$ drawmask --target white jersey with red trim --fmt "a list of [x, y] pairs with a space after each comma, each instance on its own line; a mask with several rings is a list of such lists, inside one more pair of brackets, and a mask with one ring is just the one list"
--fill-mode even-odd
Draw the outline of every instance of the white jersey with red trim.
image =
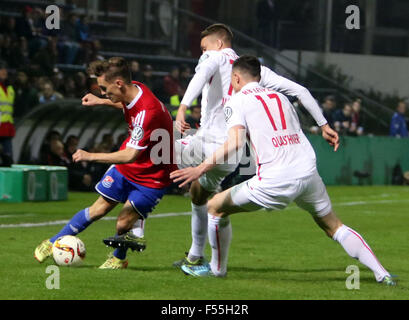
[[229, 100], [233, 92], [231, 85], [231, 78], [232, 66], [234, 62], [238, 57], [234, 50], [230, 48], [226, 48], [219, 51], [207, 51], [203, 53], [195, 70], [195, 75], [190, 84], [185, 94], [181, 103], [190, 106], [192, 102], [198, 95], [198, 89], [202, 91], [201, 115], [200, 130], [198, 134], [205, 136], [207, 141], [212, 142], [223, 143], [227, 137], [226, 125], [224, 120], [223, 107], [225, 103]]
[[[195, 70], [195, 75], [191, 80], [181, 103], [188, 106], [202, 93], [201, 128], [198, 134], [205, 137], [207, 142], [223, 144], [227, 136], [226, 125], [223, 119], [223, 107], [234, 93], [231, 84], [231, 78], [232, 66], [238, 56], [232, 48], [226, 48], [219, 51], [207, 51], [203, 53]], [[303, 105], [309, 112], [315, 120], [319, 127], [327, 123], [317, 103], [308, 90], [304, 87], [296, 83], [277, 74], [265, 66], [262, 66], [260, 84], [264, 87], [271, 88], [287, 95], [294, 96], [298, 98]]]
[[316, 158], [315, 153], [310, 143], [302, 131], [297, 114], [293, 106], [285, 96], [272, 89], [264, 88], [255, 81], [244, 86], [241, 91], [235, 94], [226, 105], [224, 109], [228, 129], [238, 125], [244, 126], [254, 152], [257, 163], [257, 174], [260, 179], [265, 178], [271, 180], [282, 180], [297, 179], [308, 176], [314, 173], [316, 169]]

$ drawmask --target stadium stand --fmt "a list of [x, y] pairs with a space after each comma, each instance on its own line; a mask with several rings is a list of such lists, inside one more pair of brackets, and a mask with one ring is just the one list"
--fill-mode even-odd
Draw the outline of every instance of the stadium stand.
[[[91, 148], [101, 141], [103, 134], [112, 134], [115, 141], [122, 135], [124, 129], [120, 127], [121, 115], [112, 110], [96, 108], [91, 111], [80, 106], [80, 98], [87, 92], [97, 93], [98, 89], [92, 81], [85, 76], [86, 66], [90, 61], [117, 56], [124, 57], [139, 64], [138, 80], [146, 83], [165, 104], [174, 116], [177, 105], [171, 101], [180, 101], [179, 97], [170, 97], [164, 93], [163, 79], [176, 66], [193, 70], [198, 60], [176, 49], [171, 36], [156, 37], [152, 31], [152, 37], [142, 39], [129, 35], [126, 24], [127, 16], [125, 12], [107, 10], [98, 14], [100, 19], [94, 20], [86, 10], [69, 4], [60, 6], [62, 13], [62, 24], [71, 22], [72, 39], [67, 42], [67, 32], [51, 32], [41, 27], [45, 19], [44, 8], [52, 2], [48, 1], [5, 0], [0, 3], [0, 59], [8, 62], [11, 83], [17, 84], [16, 80], [19, 74], [28, 78], [28, 85], [32, 93], [37, 94], [44, 92], [44, 83], [52, 83], [55, 96], [63, 99], [24, 109], [17, 104], [15, 108], [17, 134], [13, 141], [13, 157], [15, 162], [38, 163], [40, 158], [40, 147], [47, 134], [54, 130], [59, 131], [63, 141], [70, 135], [79, 136], [79, 148]], [[248, 35], [233, 29], [235, 36], [235, 48], [238, 53], [252, 53], [263, 58], [263, 63], [272, 67], [277, 73], [294, 80], [299, 80], [299, 74], [293, 70], [301, 70], [312, 78], [318, 78], [326, 87], [308, 87], [319, 101], [324, 101], [325, 96], [334, 95], [339, 106], [359, 98], [362, 103], [360, 112], [365, 121], [365, 133], [387, 133], [392, 110], [358, 92], [345, 87], [317, 71], [292, 60]], [[178, 8], [176, 14], [181, 21], [190, 19], [197, 22], [198, 30], [216, 21], [208, 19]], [[315, 134], [310, 117], [302, 107], [297, 109], [304, 128]], [[77, 48], [75, 58], [67, 59], [66, 50]], [[27, 25], [27, 17], [32, 21]]]

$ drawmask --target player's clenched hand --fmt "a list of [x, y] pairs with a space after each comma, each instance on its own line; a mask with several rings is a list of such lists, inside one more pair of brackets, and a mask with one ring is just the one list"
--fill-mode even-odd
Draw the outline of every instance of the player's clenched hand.
[[321, 127], [322, 131], [322, 135], [325, 140], [332, 146], [334, 146], [334, 151], [338, 151], [337, 150], [339, 146], [339, 138], [338, 133], [334, 130], [327, 124], [325, 124], [325, 125]]
[[102, 103], [102, 99], [90, 93], [87, 93], [82, 99], [82, 105], [87, 106], [92, 106], [101, 105]]
[[182, 181], [184, 182], [179, 185], [180, 188], [193, 181], [198, 179], [202, 174], [202, 172], [199, 167], [190, 167], [182, 169], [171, 172], [170, 177], [175, 183], [178, 182]]
[[87, 161], [91, 161], [91, 155], [90, 153], [80, 149], [78, 149], [73, 155], [72, 157], [74, 162]]

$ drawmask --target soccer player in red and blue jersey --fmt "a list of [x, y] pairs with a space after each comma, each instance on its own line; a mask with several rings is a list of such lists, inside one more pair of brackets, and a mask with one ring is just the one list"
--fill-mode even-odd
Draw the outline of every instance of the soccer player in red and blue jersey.
[[[117, 235], [124, 235], [134, 226], [137, 221], [144, 221], [163, 196], [167, 187], [171, 184], [170, 173], [176, 168], [173, 164], [173, 124], [171, 116], [165, 107], [143, 83], [131, 81], [130, 70], [126, 61], [122, 58], [115, 57], [105, 61], [97, 61], [90, 64], [89, 73], [96, 76], [101, 91], [112, 103], [116, 107], [121, 104], [128, 127], [129, 135], [117, 152], [107, 153], [90, 153], [79, 149], [73, 155], [73, 161], [93, 161], [113, 164], [108, 170], [97, 185], [95, 190], [101, 195], [91, 206], [78, 212], [58, 234], [44, 241], [36, 248], [34, 256], [41, 263], [52, 254], [52, 245], [55, 240], [64, 235], [75, 235], [87, 228], [91, 223], [106, 215], [120, 202], [125, 203], [117, 219]], [[127, 247], [118, 247], [113, 254], [100, 268], [105, 269], [113, 269], [126, 268], [128, 263], [126, 257]]]

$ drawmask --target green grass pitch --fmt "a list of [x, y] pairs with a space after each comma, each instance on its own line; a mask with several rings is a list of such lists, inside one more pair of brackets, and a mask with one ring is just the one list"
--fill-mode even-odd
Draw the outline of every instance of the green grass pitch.
[[[101, 239], [114, 234], [115, 220], [103, 220], [96, 222], [79, 235], [86, 245], [87, 256], [82, 267], [74, 268], [60, 268], [60, 289], [46, 289], [46, 267], [53, 263], [52, 258], [40, 265], [33, 257], [34, 248], [43, 240], [58, 232], [63, 225], [35, 227], [9, 227], [16, 224], [66, 220], [79, 210], [91, 204], [98, 196], [92, 193], [70, 193], [68, 201], [60, 202], [12, 204], [0, 203], [0, 279], [0, 299], [187, 299], [354, 299], [409, 299], [409, 244], [408, 239], [409, 203], [409, 187], [376, 186], [370, 187], [328, 187], [335, 211], [344, 223], [361, 233], [382, 263], [390, 272], [399, 276], [398, 287], [387, 287], [376, 283], [372, 273], [357, 261], [350, 258], [339, 244], [328, 238], [314, 223], [310, 216], [293, 205], [282, 211], [245, 213], [232, 215], [233, 237], [229, 258], [229, 270], [227, 278], [194, 278], [186, 276], [171, 266], [173, 261], [181, 258], [190, 245], [190, 216], [184, 215], [152, 218], [158, 213], [187, 212], [190, 208], [190, 199], [176, 196], [166, 196], [157, 207], [146, 225], [147, 250], [143, 253], [129, 252], [129, 267], [125, 270], [99, 270], [98, 266], [104, 262], [110, 250], [103, 245]], [[360, 290], [350, 290], [346, 289], [347, 265], [358, 265], [360, 272]], [[116, 217], [119, 207], [107, 216]], [[211, 250], [207, 246], [208, 258]]]

